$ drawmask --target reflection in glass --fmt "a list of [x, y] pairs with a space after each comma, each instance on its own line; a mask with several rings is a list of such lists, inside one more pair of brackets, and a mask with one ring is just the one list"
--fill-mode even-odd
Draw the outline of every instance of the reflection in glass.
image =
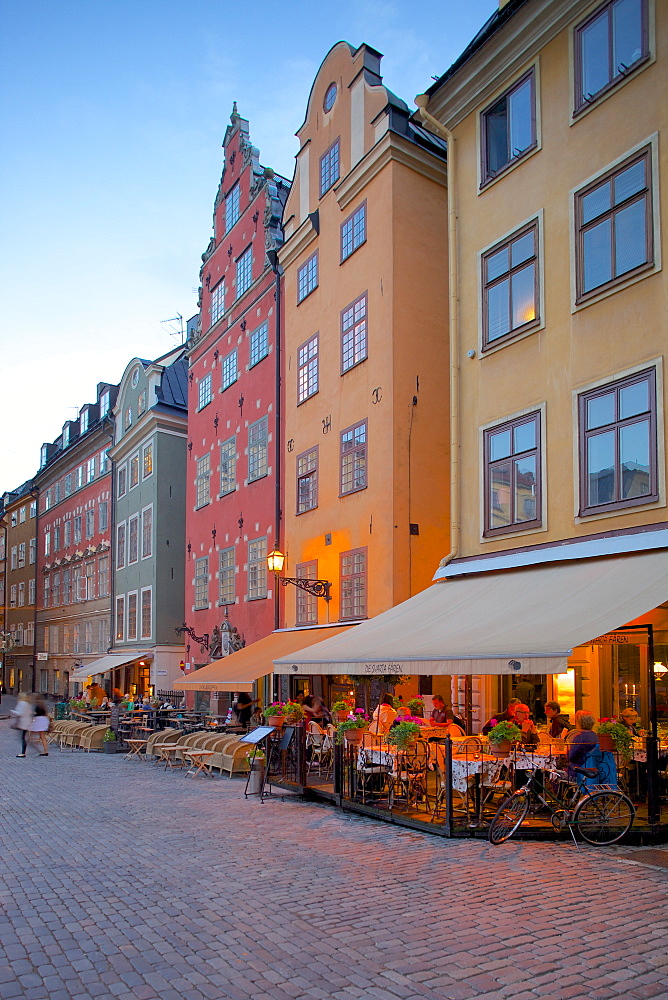
[[520, 522], [536, 519], [536, 458], [533, 456], [515, 461], [515, 521]]
[[642, 56], [642, 33], [641, 0], [619, 0], [612, 6], [613, 30], [613, 75], [619, 75], [633, 65]]
[[587, 444], [587, 467], [588, 501], [589, 506], [611, 503], [615, 500], [616, 495], [614, 461], [615, 455], [615, 441], [613, 432], [607, 432], [589, 437]]
[[619, 442], [622, 483], [622, 498], [626, 499], [646, 495], [650, 492], [649, 428], [649, 420], [642, 421], [620, 428]]
[[532, 79], [529, 78], [510, 95], [510, 158], [517, 156], [531, 146], [533, 139], [533, 129], [531, 99]]
[[525, 324], [532, 321], [536, 318], [535, 299], [534, 268], [533, 263], [516, 273], [512, 276], [513, 330]]
[[515, 267], [534, 256], [535, 232], [531, 230], [513, 242], [512, 247], [512, 267]]
[[581, 34], [582, 54], [582, 96], [586, 98], [592, 96], [602, 89], [609, 81], [608, 56], [608, 30], [607, 17], [603, 16], [598, 18], [583, 30]]
[[536, 423], [534, 418], [529, 421], [519, 425], [514, 428], [514, 453], [516, 454], [536, 448]]
[[600, 396], [593, 397], [587, 401], [587, 429], [592, 429], [612, 423], [615, 418], [615, 395], [613, 391]]
[[611, 280], [612, 276], [611, 237], [611, 221], [609, 217], [583, 234], [583, 266], [584, 270], [583, 281], [583, 287], [585, 292], [597, 287]]
[[508, 248], [504, 247], [503, 249], [487, 258], [487, 282], [491, 282], [509, 270], [508, 253]]
[[649, 409], [649, 385], [647, 380], [643, 380], [621, 388], [619, 392], [619, 416], [621, 420], [638, 414], [647, 412]]
[[490, 341], [498, 338], [510, 332], [509, 280], [507, 278], [488, 290], [488, 337]]
[[614, 180], [614, 204], [618, 205], [628, 198], [644, 189], [645, 185], [645, 160], [642, 159], [625, 170], [616, 176]]
[[511, 462], [496, 465], [491, 471], [490, 488], [490, 529], [510, 525], [510, 496]]
[[510, 429], [490, 435], [490, 460], [495, 461], [499, 459], [507, 457], [511, 454], [511, 442]]
[[607, 181], [596, 188], [587, 194], [582, 199], [582, 221], [584, 225], [611, 208], [611, 196], [610, 181]]

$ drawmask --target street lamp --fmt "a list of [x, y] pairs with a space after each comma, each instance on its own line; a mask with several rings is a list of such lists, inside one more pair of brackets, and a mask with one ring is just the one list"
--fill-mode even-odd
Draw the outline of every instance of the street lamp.
[[267, 557], [267, 561], [268, 569], [274, 574], [276, 579], [284, 586], [291, 584], [304, 591], [316, 597], [321, 597], [327, 602], [332, 600], [330, 592], [331, 584], [328, 580], [300, 578], [294, 578], [284, 577], [279, 575], [283, 569], [285, 561], [285, 556], [277, 547], [271, 551]]

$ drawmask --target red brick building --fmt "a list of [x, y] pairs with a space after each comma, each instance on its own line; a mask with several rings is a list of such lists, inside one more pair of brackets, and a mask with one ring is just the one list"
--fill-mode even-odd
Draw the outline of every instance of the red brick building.
[[259, 151], [250, 143], [248, 122], [238, 115], [235, 104], [224, 140], [225, 164], [214, 206], [213, 236], [202, 259], [199, 325], [189, 338], [189, 403], [186, 524], [185, 622], [196, 637], [210, 636], [209, 646], [186, 636], [187, 671], [222, 655], [217, 632], [226, 618], [248, 644], [270, 633], [275, 623], [274, 595], [267, 577], [266, 557], [278, 534], [280, 457], [277, 429], [280, 425], [279, 380], [280, 336], [278, 280], [270, 262], [281, 244], [280, 220], [290, 183], [259, 164]]
[[82, 407], [77, 420], [66, 422], [58, 439], [42, 447], [39, 470], [33, 481], [39, 491], [39, 517], [37, 539], [37, 625], [36, 638], [37, 660], [36, 690], [60, 697], [73, 693], [73, 682], [84, 683], [88, 673], [87, 666], [110, 647], [112, 576], [110, 527], [112, 523], [111, 468], [108, 452], [112, 445], [113, 424], [110, 414], [116, 399], [117, 387], [100, 382], [95, 402]]

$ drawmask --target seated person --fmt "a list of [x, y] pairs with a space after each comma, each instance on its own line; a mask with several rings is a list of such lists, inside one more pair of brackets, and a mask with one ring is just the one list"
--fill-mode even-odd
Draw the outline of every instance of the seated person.
[[482, 735], [487, 735], [494, 726], [500, 722], [505, 721], [511, 722], [514, 721], [513, 712], [515, 706], [521, 703], [519, 698], [510, 698], [506, 710], [500, 710], [491, 717], [484, 725], [482, 731]]
[[561, 709], [559, 703], [555, 701], [547, 701], [544, 706], [545, 712], [548, 722], [548, 734], [551, 739], [564, 739], [567, 733], [575, 728], [568, 720], [566, 716], [561, 714]]
[[590, 751], [598, 746], [598, 735], [592, 731], [596, 720], [587, 710], [580, 710], [575, 713], [575, 733], [569, 740], [567, 748], [568, 777], [572, 780], [577, 776], [576, 767], [583, 766], [585, 759]]
[[240, 692], [237, 697], [232, 706], [233, 711], [236, 715], [239, 724], [247, 727], [250, 722], [254, 703], [255, 705], [258, 699], [252, 700], [247, 692]]
[[372, 717], [373, 721], [369, 727], [369, 732], [376, 735], [387, 733], [391, 727], [395, 719], [397, 714], [393, 706], [393, 699], [391, 695], [387, 694], [382, 697], [380, 704], [375, 709]]
[[642, 735], [638, 725], [640, 718], [637, 712], [632, 708], [625, 708], [620, 715], [619, 722], [627, 728], [633, 736], [637, 736]]
[[[455, 716], [451, 707], [446, 705], [442, 696], [437, 694], [432, 697], [432, 701], [433, 709], [431, 713], [431, 720], [436, 725], [448, 725], [453, 723], [462, 730], [461, 735], [465, 735], [464, 730], [464, 724], [463, 720]], [[455, 736], [455, 733], [450, 734]]]
[[513, 709], [513, 722], [521, 729], [521, 743], [526, 747], [532, 747], [538, 745], [539, 741], [539, 737], [535, 725], [530, 717], [530, 711], [528, 706], [520, 703], [515, 705]]

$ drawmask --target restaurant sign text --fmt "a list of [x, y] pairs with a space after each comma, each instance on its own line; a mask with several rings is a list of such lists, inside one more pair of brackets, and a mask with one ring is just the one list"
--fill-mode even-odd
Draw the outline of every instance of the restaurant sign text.
[[647, 645], [647, 636], [641, 632], [624, 633], [626, 632], [613, 632], [598, 637], [592, 640], [589, 644], [594, 645]]

